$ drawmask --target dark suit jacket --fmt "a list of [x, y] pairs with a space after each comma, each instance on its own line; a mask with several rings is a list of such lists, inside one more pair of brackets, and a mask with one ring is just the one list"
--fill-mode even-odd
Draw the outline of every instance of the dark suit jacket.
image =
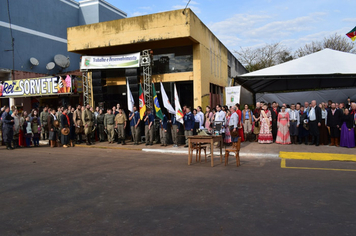
[[317, 106], [315, 107], [316, 119], [317, 123], [321, 123], [321, 119], [322, 121], [321, 116], [322, 118], [321, 113], [321, 108]]
[[68, 121], [65, 115], [61, 114], [63, 115], [60, 116], [61, 128], [66, 128], [64, 127], [69, 128], [68, 123]]
[[277, 115], [274, 111], [273, 108], [270, 108], [271, 116], [273, 122], [277, 122], [278, 112], [278, 107], [277, 110]]
[[333, 116], [331, 108], [329, 112], [328, 111], [327, 120], [327, 126], [332, 127], [336, 127], [337, 125], [341, 126], [341, 119], [342, 115], [343, 115], [341, 110], [337, 109], [336, 108], [335, 112]]
[[54, 128], [53, 125], [54, 119], [52, 115], [53, 114], [49, 114], [47, 119], [48, 127], [48, 131], [51, 131], [52, 128]]
[[[314, 120], [318, 123], [321, 123], [321, 108], [317, 106], [315, 108], [315, 112], [316, 120]], [[309, 108], [309, 112], [308, 110], [309, 115], [310, 115], [311, 109], [313, 108]], [[309, 121], [310, 119], [310, 118], [309, 116]]]
[[341, 117], [341, 123], [346, 122], [346, 125], [348, 129], [352, 129], [353, 127], [354, 120], [354, 116], [350, 114], [348, 115], [343, 114]]

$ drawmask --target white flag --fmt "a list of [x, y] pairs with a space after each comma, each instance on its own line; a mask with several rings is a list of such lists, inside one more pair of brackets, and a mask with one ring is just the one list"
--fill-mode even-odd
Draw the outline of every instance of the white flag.
[[129, 87], [129, 83], [127, 79], [127, 95], [128, 109], [129, 111], [134, 112], [133, 109], [134, 104], [134, 100], [131, 92]]
[[182, 124], [183, 124], [183, 117], [184, 117], [181, 107], [179, 100], [178, 94], [176, 89], [176, 85], [174, 82], [174, 94], [175, 104], [176, 120]]
[[167, 109], [169, 113], [174, 114], [176, 113], [169, 101], [168, 97], [164, 89], [162, 82], [160, 82], [161, 90], [161, 94], [164, 107]]

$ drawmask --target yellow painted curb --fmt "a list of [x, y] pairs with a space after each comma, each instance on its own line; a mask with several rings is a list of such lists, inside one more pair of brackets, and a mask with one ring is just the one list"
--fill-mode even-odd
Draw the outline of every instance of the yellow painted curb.
[[349, 161], [356, 162], [356, 155], [348, 154], [343, 154], [327, 153], [323, 153], [293, 152], [283, 152], [281, 151], [279, 155], [280, 158], [285, 159], [307, 160], [322, 161]]

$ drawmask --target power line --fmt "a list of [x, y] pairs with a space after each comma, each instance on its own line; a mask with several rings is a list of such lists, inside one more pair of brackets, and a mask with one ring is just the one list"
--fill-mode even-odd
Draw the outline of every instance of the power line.
[[189, 4], [191, 0], [189, 0], [187, 4], [182, 13], [184, 15], [185, 15], [185, 11]]

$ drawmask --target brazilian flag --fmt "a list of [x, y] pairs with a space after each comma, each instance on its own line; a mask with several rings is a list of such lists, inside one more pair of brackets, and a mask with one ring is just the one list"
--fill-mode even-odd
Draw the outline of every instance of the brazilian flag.
[[156, 116], [162, 120], [163, 120], [163, 114], [161, 109], [159, 103], [156, 92], [155, 87], [153, 82], [152, 84], [153, 94], [153, 98], [155, 110]]

